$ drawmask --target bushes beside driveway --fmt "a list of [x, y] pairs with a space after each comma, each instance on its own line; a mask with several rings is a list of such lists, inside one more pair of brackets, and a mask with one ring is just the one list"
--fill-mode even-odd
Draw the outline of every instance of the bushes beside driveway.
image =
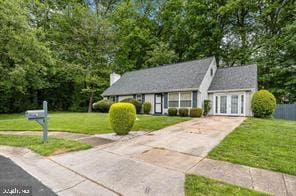
[[254, 114], [255, 117], [263, 118], [270, 117], [275, 110], [276, 104], [276, 100], [273, 94], [266, 90], [262, 90], [258, 91], [253, 95], [251, 103], [252, 110]]
[[201, 109], [203, 108], [191, 108], [190, 111], [190, 117], [202, 117], [203, 110]]
[[114, 132], [119, 135], [125, 135], [129, 133], [133, 127], [136, 119], [136, 109], [134, 105], [130, 103], [116, 103], [112, 105], [109, 112], [109, 118], [111, 126]]
[[168, 111], [168, 115], [171, 116], [178, 116], [178, 115], [182, 117], [188, 117], [186, 116], [195, 117], [202, 117], [203, 112], [202, 108], [189, 108], [191, 109], [185, 108], [178, 108], [180, 109], [174, 108], [169, 108]]
[[168, 115], [171, 116], [177, 116], [177, 112], [178, 112], [177, 108], [169, 108], [168, 111]]
[[178, 112], [179, 114], [179, 116], [183, 117], [187, 117], [189, 113], [189, 112], [188, 108], [179, 108]]

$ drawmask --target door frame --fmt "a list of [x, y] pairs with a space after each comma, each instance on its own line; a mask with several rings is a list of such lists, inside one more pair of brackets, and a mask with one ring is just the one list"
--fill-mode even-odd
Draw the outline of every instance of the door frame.
[[[216, 115], [234, 116], [246, 116], [246, 93], [244, 92], [230, 92], [228, 93], [214, 93], [213, 96], [213, 114]], [[236, 114], [231, 113], [231, 96], [233, 96], [234, 95], [238, 95], [238, 113]], [[220, 113], [221, 96], [226, 96], [227, 98], [226, 109], [226, 113]], [[244, 96], [243, 111], [243, 113], [241, 113], [241, 98], [242, 94]], [[216, 113], [216, 97], [218, 97], [218, 102], [217, 109], [218, 109]]]
[[[154, 94], [154, 113], [157, 114], [162, 114], [163, 112], [163, 97], [162, 93], [158, 93]], [[156, 112], [156, 104], [160, 104], [161, 106], [161, 112]], [[156, 103], [156, 96], [159, 95], [161, 96], [161, 103]]]

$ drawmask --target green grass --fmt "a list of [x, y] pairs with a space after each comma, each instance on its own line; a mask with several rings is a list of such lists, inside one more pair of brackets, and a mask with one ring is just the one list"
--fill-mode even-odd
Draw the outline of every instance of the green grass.
[[209, 157], [213, 159], [228, 161], [235, 163], [271, 170], [296, 175], [296, 121], [291, 121], [271, 119], [264, 119], [248, 118], [241, 126], [237, 128], [230, 134], [215, 148], [209, 153]]
[[66, 152], [82, 150], [92, 147], [88, 144], [78, 141], [62, 139], [55, 138], [49, 137], [48, 142], [49, 143], [43, 144], [41, 137], [35, 136], [30, 136], [8, 135], [4, 135], [0, 134], [0, 145], [6, 145], [20, 147], [24, 147], [28, 148], [37, 153], [44, 156], [48, 156], [53, 154], [57, 154]]
[[[49, 113], [49, 131], [65, 131], [79, 133], [93, 134], [108, 133], [112, 132], [112, 130], [109, 123], [108, 114], [96, 113]], [[138, 115], [138, 119], [133, 127], [133, 131], [137, 131], [141, 130], [148, 131], [152, 131], [160, 129], [164, 127], [188, 120], [191, 118], [178, 117], [156, 116]], [[41, 130], [41, 126], [34, 121], [29, 121], [25, 118], [24, 114], [0, 114], [0, 130], [6, 131], [9, 130]]]
[[185, 195], [188, 196], [201, 196], [205, 195], [218, 196], [230, 195], [243, 196], [253, 196], [266, 195], [268, 194], [261, 193], [248, 189], [233, 185], [207, 178], [200, 176], [190, 175], [186, 175], [185, 188]]

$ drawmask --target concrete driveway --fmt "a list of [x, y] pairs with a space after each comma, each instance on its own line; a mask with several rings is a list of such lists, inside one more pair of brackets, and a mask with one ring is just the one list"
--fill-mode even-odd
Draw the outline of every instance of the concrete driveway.
[[[40, 169], [50, 170], [51, 174], [51, 178], [65, 178], [66, 183], [59, 179], [60, 184], [53, 184], [54, 180], [51, 181], [47, 180], [45, 175], [41, 175], [36, 172], [36, 168], [25, 164], [26, 154], [15, 160], [30, 173], [30, 170], [33, 170], [34, 175], [46, 185], [56, 191], [60, 195], [75, 195], [79, 194], [96, 195], [184, 195], [184, 190], [185, 172], [189, 170], [202, 160], [212, 148], [218, 144], [224, 137], [243, 122], [245, 118], [237, 117], [209, 117], [205, 118], [195, 119], [162, 129], [156, 132], [149, 133], [130, 139], [122, 140], [109, 144], [99, 146], [89, 150], [53, 156], [46, 159], [47, 163], [50, 167], [45, 168], [45, 164], [41, 161], [35, 161], [35, 164], [41, 163], [36, 167]], [[46, 158], [40, 157], [31, 157], [31, 159], [39, 160]], [[100, 137], [106, 137], [106, 135], [101, 135]], [[6, 153], [7, 156], [12, 155]], [[52, 188], [54, 186], [59, 188]]]

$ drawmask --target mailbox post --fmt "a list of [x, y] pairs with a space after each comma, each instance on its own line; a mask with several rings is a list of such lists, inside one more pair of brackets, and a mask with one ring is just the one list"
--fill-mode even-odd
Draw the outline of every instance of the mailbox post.
[[38, 122], [43, 128], [43, 142], [46, 143], [47, 143], [48, 137], [48, 117], [47, 119], [48, 111], [47, 102], [45, 101], [43, 101], [43, 110], [29, 110], [26, 112], [26, 116], [28, 119], [29, 120], [34, 120]]

